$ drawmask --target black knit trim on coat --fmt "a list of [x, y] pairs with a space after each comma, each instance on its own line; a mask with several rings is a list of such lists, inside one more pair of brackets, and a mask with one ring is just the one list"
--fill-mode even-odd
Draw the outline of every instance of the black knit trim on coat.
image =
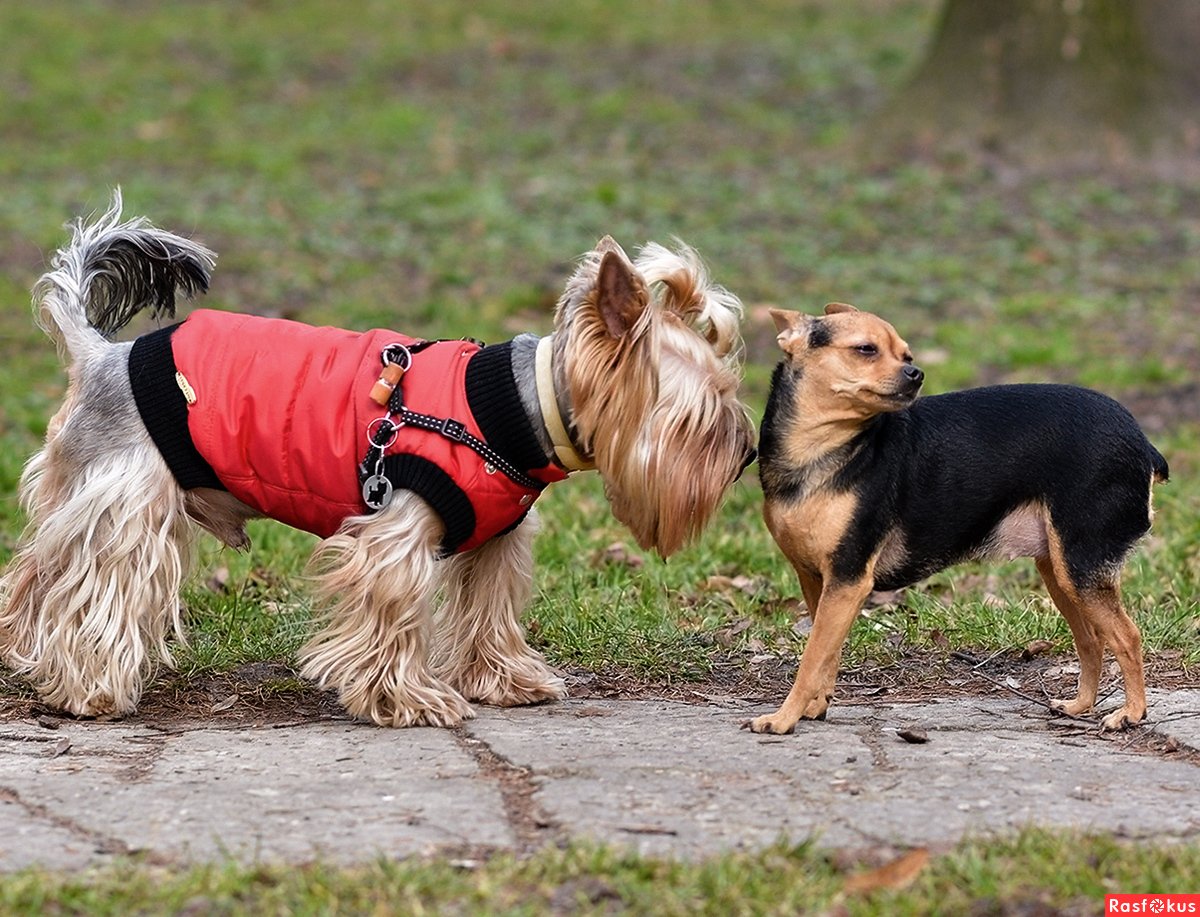
[[188, 404], [176, 378], [177, 371], [170, 340], [179, 323], [139, 337], [135, 340], [129, 355], [129, 377], [136, 406], [148, 432], [180, 486], [185, 490], [203, 487], [226, 490], [213, 469], [196, 449], [188, 428]]
[[525, 412], [512, 370], [512, 343], [505, 343], [484, 347], [472, 357], [466, 369], [465, 384], [468, 404], [485, 441], [519, 470], [543, 469], [549, 463]]
[[383, 474], [399, 488], [411, 491], [427, 502], [442, 519], [445, 529], [441, 547], [442, 556], [452, 555], [475, 532], [476, 518], [471, 502], [461, 487], [444, 471], [434, 463], [422, 457], [410, 454], [387, 455], [383, 460]]

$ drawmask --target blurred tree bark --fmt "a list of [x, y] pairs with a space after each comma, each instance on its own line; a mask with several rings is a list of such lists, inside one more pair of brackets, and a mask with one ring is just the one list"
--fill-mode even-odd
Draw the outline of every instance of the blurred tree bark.
[[885, 109], [874, 125], [883, 137], [930, 150], [964, 141], [995, 150], [1129, 157], [1152, 151], [1195, 152], [1200, 149], [1200, 0], [945, 0], [930, 49], [911, 81]]

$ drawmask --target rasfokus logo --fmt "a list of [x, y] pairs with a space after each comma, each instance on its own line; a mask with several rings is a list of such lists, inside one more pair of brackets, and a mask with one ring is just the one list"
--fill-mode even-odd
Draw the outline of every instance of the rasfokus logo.
[[1105, 914], [1152, 915], [1200, 914], [1200, 894], [1110, 894], [1105, 897]]

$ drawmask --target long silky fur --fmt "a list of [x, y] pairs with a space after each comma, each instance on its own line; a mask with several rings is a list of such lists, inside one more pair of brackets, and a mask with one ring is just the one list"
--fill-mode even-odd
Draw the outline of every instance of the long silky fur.
[[321, 618], [319, 632], [301, 649], [302, 676], [338, 690], [340, 700], [350, 713], [382, 725], [401, 726], [423, 725], [450, 726], [475, 715], [461, 695], [431, 672], [427, 649], [431, 639], [433, 603], [445, 570], [438, 560], [438, 546], [443, 534], [442, 522], [428, 505], [410, 492], [401, 491], [385, 509], [374, 515], [349, 517], [335, 535], [318, 544], [311, 561]]
[[436, 674], [468, 699], [505, 707], [565, 697], [565, 684], [548, 666], [542, 656], [528, 646], [518, 618], [532, 597], [533, 562], [532, 541], [539, 527], [536, 511], [532, 511], [515, 531], [494, 539], [472, 551], [445, 560], [444, 606], [436, 619], [437, 634], [433, 657]]
[[[697, 253], [681, 244], [675, 253], [654, 243], [645, 247], [636, 262], [630, 262], [616, 243], [606, 238], [582, 260], [558, 304], [554, 353], [571, 396], [573, 424], [579, 443], [594, 456], [613, 515], [627, 526], [641, 545], [667, 557], [702, 531], [740, 467], [752, 440], [752, 428], [744, 406], [738, 400], [741, 304], [733, 294], [711, 283]], [[597, 277], [603, 257], [611, 251], [621, 255], [634, 274], [643, 311], [622, 338], [612, 337], [597, 307]]]
[[[108, 211], [93, 224], [75, 223], [72, 238], [36, 287], [39, 322], [70, 360], [68, 396], [48, 426], [46, 446], [27, 464], [19, 494], [30, 521], [0, 587], [0, 657], [30, 680], [47, 701], [83, 715], [133, 711], [155, 662], [170, 663], [169, 637], [183, 638], [178, 590], [191, 562], [197, 523], [237, 548], [248, 544], [242, 524], [256, 512], [224, 491], [181, 491], [137, 414], [128, 376], [129, 345], [108, 340], [141, 311], [172, 316], [178, 296], [204, 292], [216, 257], [204, 247], [160, 230], [141, 218], [122, 223], [119, 191]], [[594, 455], [613, 512], [642, 544], [667, 556], [700, 530], [749, 455], [753, 431], [737, 395], [739, 305], [735, 297], [711, 283], [694, 251], [647, 246], [634, 264], [610, 238], [582, 259], [558, 306], [553, 343], [555, 383], [579, 443]], [[403, 489], [381, 513], [350, 517], [312, 555], [318, 611], [316, 631], [300, 654], [303, 675], [336, 690], [349, 713], [385, 726], [456, 725], [473, 715], [468, 699], [503, 706], [564, 697], [564, 683], [526, 642], [519, 619], [532, 594], [534, 513], [513, 531], [460, 556], [438, 559], [443, 524], [429, 505]]]

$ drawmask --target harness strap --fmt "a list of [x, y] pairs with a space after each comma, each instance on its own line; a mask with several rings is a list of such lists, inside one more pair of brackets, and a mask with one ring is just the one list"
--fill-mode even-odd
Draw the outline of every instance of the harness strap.
[[400, 419], [399, 427], [409, 425], [437, 433], [454, 442], [466, 445], [483, 458], [486, 463], [501, 471], [515, 483], [525, 488], [540, 491], [545, 488], [545, 484], [525, 474], [514, 466], [485, 442], [470, 433], [462, 422], [449, 418], [440, 418], [411, 411], [405, 406], [393, 414]]
[[[390, 500], [394, 485], [385, 472], [385, 451], [394, 441], [399, 430], [405, 426], [411, 426], [441, 435], [453, 442], [463, 444], [477, 453], [489, 467], [500, 471], [519, 486], [539, 492], [545, 488], [546, 484], [524, 473], [486, 442], [470, 433], [463, 422], [450, 418], [442, 418], [413, 411], [404, 406], [402, 385], [399, 381], [393, 389], [387, 403], [387, 414], [373, 421], [369, 448], [358, 469], [359, 481], [363, 488], [363, 500], [371, 511], [382, 509]], [[439, 341], [421, 340], [405, 346], [404, 350], [411, 356]], [[385, 366], [390, 359], [389, 349], [385, 349], [383, 356]], [[412, 369], [411, 360], [403, 367], [406, 371]]]

